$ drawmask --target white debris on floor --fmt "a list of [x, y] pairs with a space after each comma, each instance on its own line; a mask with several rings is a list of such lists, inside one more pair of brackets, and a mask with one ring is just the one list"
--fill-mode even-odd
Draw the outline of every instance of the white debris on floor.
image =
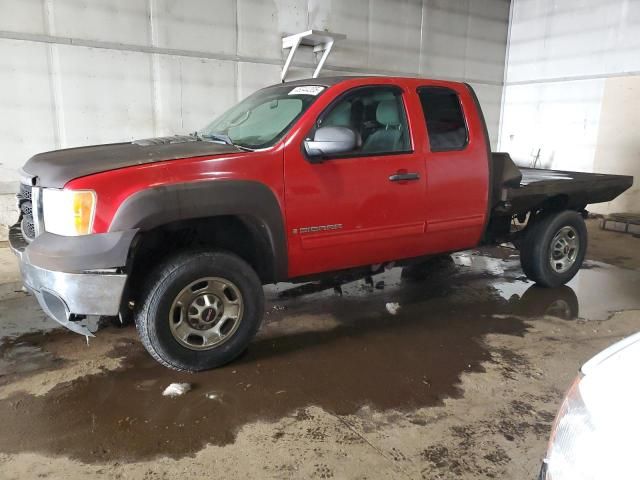
[[183, 395], [188, 392], [191, 388], [191, 384], [187, 383], [171, 383], [163, 392], [163, 396], [175, 397]]
[[400, 308], [400, 304], [396, 302], [390, 302], [386, 303], [386, 308], [388, 312], [392, 315], [396, 315], [398, 312]]
[[210, 400], [222, 401], [222, 397], [219, 393], [215, 392], [209, 392], [205, 394], [205, 397]]
[[460, 266], [471, 267], [473, 263], [471, 255], [467, 253], [462, 253], [460, 254], [452, 255], [455, 264]]

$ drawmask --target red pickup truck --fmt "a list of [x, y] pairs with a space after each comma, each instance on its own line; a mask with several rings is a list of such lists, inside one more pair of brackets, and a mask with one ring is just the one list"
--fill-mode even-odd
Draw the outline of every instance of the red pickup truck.
[[570, 281], [582, 264], [588, 240], [583, 218], [587, 204], [611, 200], [632, 185], [632, 177], [517, 168], [506, 154], [491, 153], [485, 122], [474, 91], [468, 84], [415, 78], [342, 77], [312, 79], [270, 86], [251, 95], [195, 134], [62, 150], [35, 155], [23, 166], [19, 203], [22, 218], [10, 231], [10, 244], [20, 260], [24, 282], [48, 315], [79, 334], [92, 335], [85, 322], [88, 316], [117, 316], [132, 312], [143, 343], [151, 355], [169, 368], [192, 371], [214, 368], [232, 360], [245, 349], [259, 327], [263, 314], [263, 284], [281, 281], [305, 281], [326, 273], [359, 268], [371, 271], [391, 262], [421, 262], [428, 257], [487, 244], [510, 242], [520, 249], [523, 270], [530, 279], [550, 288]]

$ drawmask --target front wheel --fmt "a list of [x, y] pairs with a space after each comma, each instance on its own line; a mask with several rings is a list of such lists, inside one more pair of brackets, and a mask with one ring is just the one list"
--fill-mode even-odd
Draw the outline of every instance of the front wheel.
[[172, 369], [195, 372], [215, 368], [231, 361], [244, 351], [258, 329], [262, 319], [264, 308], [264, 297], [261, 283], [255, 271], [243, 260], [234, 254], [223, 252], [189, 252], [180, 254], [161, 265], [150, 278], [143, 303], [136, 315], [136, 326], [144, 346], [157, 361]]
[[520, 256], [522, 268], [527, 277], [544, 287], [555, 287], [565, 284], [573, 278], [583, 263], [587, 247], [587, 232], [585, 223], [581, 215], [574, 211], [563, 211], [558, 213], [548, 214], [536, 219], [535, 223], [528, 228], [520, 249]]

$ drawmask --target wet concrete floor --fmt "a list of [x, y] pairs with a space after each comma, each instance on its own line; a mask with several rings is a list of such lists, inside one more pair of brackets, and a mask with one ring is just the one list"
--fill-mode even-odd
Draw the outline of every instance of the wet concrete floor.
[[[234, 443], [239, 428], [254, 421], [275, 421], [288, 415], [305, 415], [305, 407], [313, 405], [338, 415], [353, 415], [365, 406], [376, 411], [408, 411], [441, 404], [444, 399], [461, 397], [460, 378], [464, 372], [480, 372], [492, 358], [482, 339], [489, 333], [522, 337], [535, 319], [547, 314], [570, 322], [606, 319], [612, 311], [640, 308], [640, 272], [589, 261], [570, 285], [550, 290], [534, 286], [523, 277], [517, 257], [510, 250], [457, 253], [452, 263], [441, 262], [425, 271], [397, 267], [371, 277], [300, 285], [281, 284], [267, 288], [267, 314], [260, 333], [243, 356], [224, 368], [196, 375], [172, 372], [156, 364], [140, 346], [133, 327], [103, 329], [87, 347], [83, 338], [57, 328], [42, 335], [43, 320], [31, 297], [24, 296], [0, 302], [0, 453], [34, 452], [71, 457], [86, 463], [110, 461], [135, 461], [164, 456], [179, 458], [195, 454], [207, 444], [222, 445]], [[108, 356], [122, 359], [120, 368], [59, 383], [41, 396], [21, 391], [2, 396], [2, 389], [34, 375], [63, 367], [69, 360], [55, 353], [64, 349], [90, 349], [102, 343], [110, 344]], [[194, 389], [182, 397], [171, 399], [160, 396], [163, 389], [171, 382], [190, 382]], [[391, 314], [385, 306], [391, 301], [399, 304], [397, 314]]]

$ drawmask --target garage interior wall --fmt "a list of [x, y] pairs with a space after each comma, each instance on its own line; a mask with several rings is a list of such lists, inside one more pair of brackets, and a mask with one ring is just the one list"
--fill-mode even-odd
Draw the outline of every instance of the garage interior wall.
[[[347, 34], [347, 40], [336, 44], [322, 75], [351, 74], [390, 74], [432, 76], [470, 82], [476, 89], [485, 112], [494, 146], [497, 142], [510, 5], [508, 0], [177, 0], [0, 0], [0, 145], [0, 193], [3, 197], [0, 223], [11, 223], [19, 168], [32, 154], [53, 149], [190, 132], [203, 126], [227, 108], [260, 87], [277, 82], [285, 53], [281, 48], [281, 37], [312, 28]], [[294, 77], [311, 76], [315, 60], [311, 51], [298, 53]]]
[[570, 170], [635, 175], [635, 186], [612, 203], [592, 205], [589, 210], [600, 213], [623, 211], [640, 213], [640, 137], [637, 133], [640, 123], [640, 0], [513, 0], [499, 147], [501, 151], [509, 151], [518, 165]]

